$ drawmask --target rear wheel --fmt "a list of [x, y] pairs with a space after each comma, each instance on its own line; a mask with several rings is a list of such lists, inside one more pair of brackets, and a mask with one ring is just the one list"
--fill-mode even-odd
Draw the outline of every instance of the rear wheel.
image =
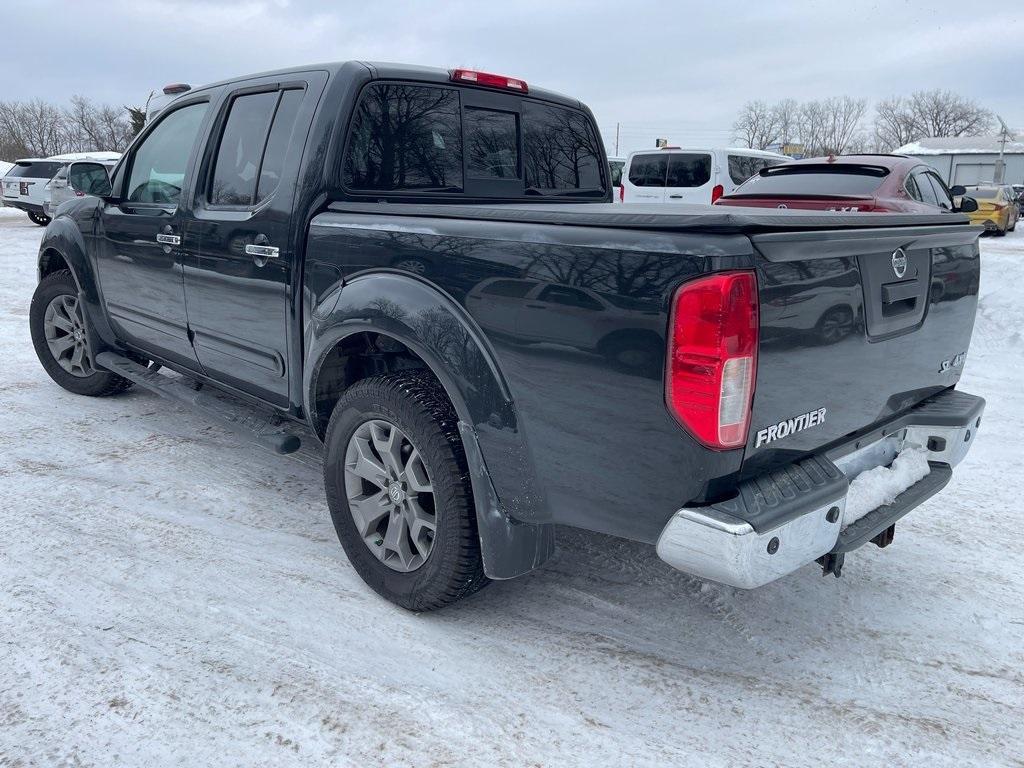
[[63, 388], [76, 394], [91, 396], [107, 396], [121, 392], [132, 386], [130, 381], [95, 366], [87, 324], [87, 318], [79, 302], [77, 286], [69, 270], [62, 270], [42, 278], [32, 298], [29, 315], [31, 336], [38, 359], [50, 377]]
[[32, 212], [28, 212], [28, 216], [32, 222], [40, 226], [46, 226], [51, 222], [51, 218], [42, 213]]
[[365, 379], [351, 386], [335, 406], [326, 434], [324, 473], [328, 502], [335, 529], [347, 556], [363, 580], [385, 598], [405, 608], [418, 611], [436, 609], [462, 599], [489, 583], [483, 571], [469, 471], [457, 426], [457, 418], [441, 386], [427, 372], [409, 371]]

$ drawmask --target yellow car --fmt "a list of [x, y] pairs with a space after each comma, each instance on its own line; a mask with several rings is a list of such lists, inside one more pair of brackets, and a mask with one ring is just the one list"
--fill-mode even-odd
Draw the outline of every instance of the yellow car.
[[1019, 209], [1016, 202], [1007, 192], [1005, 186], [993, 185], [966, 186], [966, 195], [975, 199], [978, 205], [977, 210], [968, 214], [972, 224], [983, 225], [988, 232], [993, 232], [999, 235], [1005, 235], [1007, 231], [1014, 231], [1019, 215]]

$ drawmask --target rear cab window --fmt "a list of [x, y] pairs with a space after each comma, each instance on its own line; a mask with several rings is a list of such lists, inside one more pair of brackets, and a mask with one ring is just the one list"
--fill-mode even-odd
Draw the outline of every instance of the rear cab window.
[[514, 94], [454, 86], [377, 81], [363, 87], [346, 140], [341, 171], [343, 189], [353, 193], [387, 193], [419, 195], [455, 194], [488, 198], [561, 197], [606, 198], [607, 177], [599, 138], [588, 116], [576, 110]]

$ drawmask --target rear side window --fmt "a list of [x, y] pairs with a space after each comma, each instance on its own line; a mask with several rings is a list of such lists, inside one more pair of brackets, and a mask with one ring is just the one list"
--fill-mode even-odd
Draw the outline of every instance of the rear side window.
[[929, 180], [926, 172], [920, 171], [914, 173], [914, 178], [917, 183], [918, 189], [921, 195], [920, 200], [926, 204], [935, 206], [939, 206], [939, 200], [932, 185]]
[[50, 180], [62, 168], [62, 163], [58, 162], [34, 162], [23, 164], [17, 164], [12, 167], [4, 178], [37, 178]]
[[239, 96], [233, 100], [222, 135], [216, 157], [209, 195], [209, 202], [214, 205], [237, 206], [251, 206], [257, 187], [260, 164], [270, 124], [278, 98], [278, 91]]
[[523, 121], [525, 164], [525, 186], [527, 191], [557, 194], [578, 191], [603, 191], [601, 167], [601, 150], [589, 120], [582, 114], [568, 109], [527, 101], [522, 108]]
[[939, 207], [948, 210], [952, 210], [953, 206], [952, 198], [948, 190], [938, 176], [933, 173], [929, 172], [924, 175], [931, 183]]
[[860, 168], [856, 166], [837, 166], [826, 169], [816, 166], [793, 166], [772, 169], [768, 174], [752, 176], [734, 194], [753, 195], [871, 195], [878, 189], [888, 172], [882, 169]]
[[631, 184], [640, 187], [664, 187], [666, 178], [668, 161], [667, 156], [663, 155], [640, 155], [634, 156], [629, 168], [628, 178]]
[[692, 188], [704, 186], [711, 178], [711, 156], [707, 154], [671, 153], [668, 158], [667, 187]]
[[279, 186], [287, 150], [291, 142], [304, 92], [299, 89], [282, 90], [264, 153], [260, 171], [255, 202], [258, 203], [267, 198]]
[[343, 176], [345, 185], [354, 190], [391, 191], [408, 190], [457, 192], [463, 189], [463, 151], [459, 93], [455, 89], [379, 82], [366, 88], [355, 114], [344, 162]]
[[735, 155], [728, 155], [728, 172], [733, 183], [738, 185], [760, 172], [763, 168], [772, 167], [785, 161], [753, 156]]

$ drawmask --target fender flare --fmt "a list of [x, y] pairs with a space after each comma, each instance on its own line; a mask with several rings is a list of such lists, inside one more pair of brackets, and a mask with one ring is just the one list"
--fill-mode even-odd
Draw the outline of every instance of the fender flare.
[[358, 274], [323, 300], [311, 317], [303, 382], [304, 404], [311, 424], [317, 424], [322, 414], [316, 413], [316, 385], [323, 363], [338, 344], [353, 334], [369, 331], [394, 338], [419, 356], [439, 380], [455, 408], [471, 474], [484, 567], [489, 578], [504, 579], [524, 574], [544, 562], [554, 552], [554, 528], [543, 513], [532, 463], [511, 395], [488, 340], [469, 314], [448, 295], [424, 279], [391, 270]]
[[88, 320], [87, 327], [92, 337], [93, 347], [96, 352], [103, 348], [118, 348], [116, 337], [102, 304], [99, 286], [80, 226], [79, 221], [88, 218], [95, 222], [96, 206], [100, 205], [102, 201], [86, 198], [90, 203], [94, 203], [91, 211], [84, 201], [67, 213], [56, 216], [47, 227], [41, 240], [37, 264], [37, 279], [41, 280], [45, 274], [49, 253], [55, 253], [60, 256], [70, 269], [79, 291], [79, 300], [84, 307]]

